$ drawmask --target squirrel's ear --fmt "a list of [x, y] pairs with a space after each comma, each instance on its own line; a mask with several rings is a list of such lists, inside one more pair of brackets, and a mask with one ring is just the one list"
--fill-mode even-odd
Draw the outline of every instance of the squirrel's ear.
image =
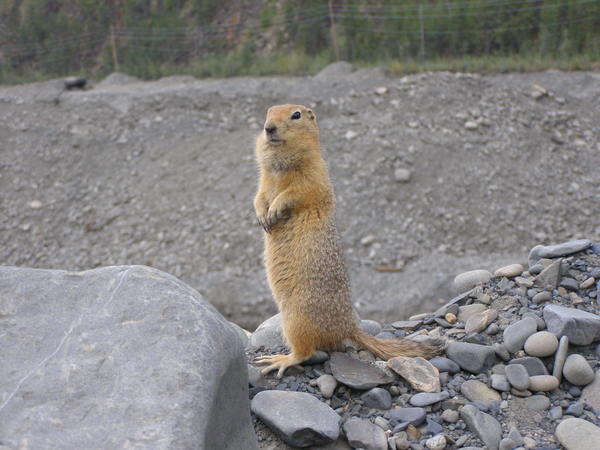
[[311, 120], [315, 120], [316, 119], [316, 115], [315, 114], [311, 109], [307, 109], [307, 113], [308, 115]]

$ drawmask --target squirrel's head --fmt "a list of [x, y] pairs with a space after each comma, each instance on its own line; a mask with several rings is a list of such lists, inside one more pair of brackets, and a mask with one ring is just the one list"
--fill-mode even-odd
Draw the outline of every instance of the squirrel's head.
[[277, 105], [268, 109], [264, 128], [259, 136], [264, 146], [272, 149], [276, 151], [281, 150], [301, 148], [302, 149], [318, 148], [319, 134], [316, 118], [316, 116], [312, 110], [300, 105]]

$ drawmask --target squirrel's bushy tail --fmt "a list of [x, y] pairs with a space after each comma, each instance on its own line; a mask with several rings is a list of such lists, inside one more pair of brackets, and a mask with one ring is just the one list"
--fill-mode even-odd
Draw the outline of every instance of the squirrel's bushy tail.
[[444, 341], [440, 339], [431, 340], [430, 342], [418, 342], [408, 339], [381, 339], [370, 335], [359, 329], [352, 338], [360, 347], [365, 349], [372, 353], [379, 358], [387, 360], [396, 356], [415, 357], [421, 357], [428, 359], [440, 354], [445, 349], [446, 345]]

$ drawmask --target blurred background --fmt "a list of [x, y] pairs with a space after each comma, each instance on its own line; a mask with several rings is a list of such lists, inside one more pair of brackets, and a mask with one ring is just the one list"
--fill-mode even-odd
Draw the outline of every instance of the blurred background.
[[[321, 130], [322, 148], [330, 169], [337, 199], [337, 223], [346, 253], [355, 306], [363, 317], [389, 322], [430, 310], [453, 296], [452, 279], [460, 272], [473, 269], [494, 270], [507, 263], [526, 262], [529, 248], [582, 237], [600, 241], [600, 72], [600, 2], [596, 0], [265, 1], [161, 0], [2, 0], [0, 12], [0, 264], [80, 271], [106, 265], [145, 264], [167, 271], [195, 287], [227, 317], [250, 330], [276, 311], [262, 268], [262, 233], [251, 207], [258, 179], [253, 146], [269, 105], [285, 103], [302, 103], [316, 110]], [[65, 89], [65, 76], [85, 76], [83, 89]]]

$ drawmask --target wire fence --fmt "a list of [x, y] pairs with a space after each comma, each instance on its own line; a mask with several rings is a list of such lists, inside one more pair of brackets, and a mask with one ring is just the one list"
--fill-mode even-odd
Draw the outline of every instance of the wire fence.
[[63, 73], [95, 67], [117, 70], [119, 65], [152, 63], [183, 64], [209, 57], [232, 53], [242, 57], [276, 48], [286, 51], [295, 50], [310, 55], [328, 52], [331, 57], [352, 60], [372, 60], [398, 58], [457, 57], [468, 55], [486, 55], [531, 52], [556, 56], [581, 53], [598, 56], [600, 52], [600, 0], [472, 0], [385, 3], [335, 2], [285, 12], [270, 18], [249, 16], [244, 19], [199, 26], [106, 26], [96, 31], [25, 41], [7, 31], [0, 36], [0, 71], [31, 68], [52, 73]]

